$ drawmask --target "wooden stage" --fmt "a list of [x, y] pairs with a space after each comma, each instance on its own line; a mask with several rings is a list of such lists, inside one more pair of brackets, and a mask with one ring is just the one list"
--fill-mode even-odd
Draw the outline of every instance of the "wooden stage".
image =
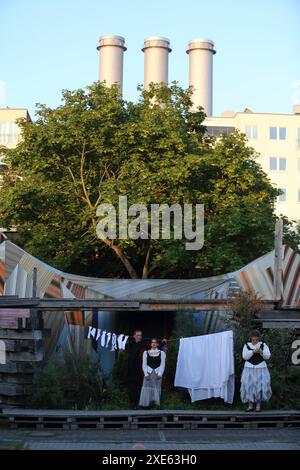
[[235, 429], [282, 428], [300, 428], [300, 410], [270, 410], [247, 413], [242, 410], [202, 411], [194, 410], [134, 410], [98, 411], [52, 410], [4, 408], [0, 418], [0, 424], [16, 429], [21, 428], [30, 428], [38, 430], [45, 429], [63, 429], [67, 430], [82, 429], [138, 429], [143, 428], [166, 429], [220, 429], [231, 428]]

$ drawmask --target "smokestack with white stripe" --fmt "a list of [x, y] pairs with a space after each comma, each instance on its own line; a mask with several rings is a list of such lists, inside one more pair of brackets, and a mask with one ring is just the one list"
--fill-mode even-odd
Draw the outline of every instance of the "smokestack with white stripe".
[[144, 46], [142, 50], [145, 54], [144, 59], [144, 88], [148, 90], [150, 82], [159, 83], [168, 83], [168, 56], [171, 51], [169, 39], [162, 37], [156, 36], [155, 36], [144, 39]]
[[198, 106], [202, 106], [207, 116], [212, 116], [213, 66], [213, 56], [216, 52], [214, 49], [214, 45], [213, 41], [206, 39], [195, 39], [190, 41], [186, 52], [189, 56], [189, 85], [194, 87], [192, 98], [193, 104], [191, 110], [196, 111]]
[[124, 52], [127, 48], [125, 46], [125, 40], [123, 37], [115, 35], [107, 35], [103, 36], [100, 36], [99, 41], [97, 48], [99, 51], [99, 81], [101, 82], [106, 81], [106, 86], [110, 87], [114, 84], [119, 83], [120, 87], [120, 91], [122, 94], [123, 84], [123, 60]]

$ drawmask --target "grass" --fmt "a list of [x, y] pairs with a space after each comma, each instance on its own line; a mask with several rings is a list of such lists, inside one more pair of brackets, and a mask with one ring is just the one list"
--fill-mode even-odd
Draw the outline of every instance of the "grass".
[[[226, 403], [221, 399], [213, 398], [192, 403], [189, 395], [187, 391], [179, 390], [174, 390], [170, 391], [163, 391], [159, 410], [200, 410], [231, 411], [235, 410], [237, 411], [244, 410], [246, 405], [242, 403], [236, 398], [232, 404]], [[125, 387], [110, 390], [107, 396], [99, 406], [95, 405], [88, 406], [86, 409], [92, 411], [109, 411], [126, 410], [131, 409], [127, 394], [127, 389]], [[295, 400], [289, 400], [285, 406], [279, 406], [272, 402], [272, 398], [269, 402], [263, 404], [263, 409], [269, 410], [284, 409], [300, 409], [300, 399], [296, 398]]]

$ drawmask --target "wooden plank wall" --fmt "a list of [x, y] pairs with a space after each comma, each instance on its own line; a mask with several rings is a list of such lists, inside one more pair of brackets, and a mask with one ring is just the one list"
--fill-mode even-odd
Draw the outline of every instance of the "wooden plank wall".
[[38, 365], [42, 364], [44, 356], [43, 349], [43, 334], [41, 322], [36, 322], [35, 328], [33, 328], [30, 309], [19, 308], [13, 309], [0, 308], [0, 340], [5, 347], [5, 358], [3, 361], [3, 350], [0, 366], [0, 405], [24, 405], [33, 391], [33, 375], [35, 370]]

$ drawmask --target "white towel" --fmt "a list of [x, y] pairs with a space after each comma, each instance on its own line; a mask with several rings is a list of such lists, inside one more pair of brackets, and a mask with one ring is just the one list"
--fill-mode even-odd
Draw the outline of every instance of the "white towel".
[[234, 392], [234, 367], [233, 344], [233, 334], [231, 330], [224, 332], [181, 339], [178, 354], [175, 381], [174, 386], [179, 387], [188, 388], [192, 402], [203, 399], [215, 397], [219, 397], [223, 398], [225, 402], [232, 403]]

